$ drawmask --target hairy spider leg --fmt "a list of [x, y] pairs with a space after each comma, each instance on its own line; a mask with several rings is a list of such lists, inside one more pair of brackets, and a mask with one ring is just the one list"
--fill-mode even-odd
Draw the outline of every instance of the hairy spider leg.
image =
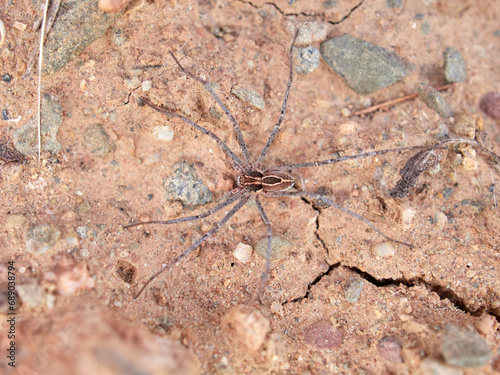
[[233, 115], [223, 103], [214, 91], [208, 82], [196, 76], [182, 66], [179, 61], [171, 51], [170, 54], [174, 60], [181, 70], [183, 72], [193, 79], [201, 83], [223, 110], [230, 120], [232, 122], [234, 130], [236, 134], [237, 140], [242, 151], [245, 161], [246, 170], [250, 170], [254, 168], [253, 162], [250, 156], [248, 148], [242, 134], [241, 129], [238, 123]]
[[326, 204], [331, 206], [343, 212], [348, 214], [357, 219], [362, 221], [376, 232], [381, 236], [390, 241], [399, 244], [406, 246], [410, 248], [415, 248], [412, 244], [397, 240], [387, 235], [379, 229], [371, 222], [367, 219], [361, 215], [354, 212], [340, 205], [335, 203], [329, 199], [319, 194], [313, 192], [305, 191], [281, 191], [283, 192], [269, 193], [266, 195], [272, 197], [296, 196], [309, 197], [315, 199], [320, 200]]
[[152, 108], [158, 112], [174, 117], [181, 119], [181, 120], [199, 130], [210, 137], [215, 140], [221, 149], [232, 159], [236, 167], [240, 170], [245, 170], [247, 169], [244, 162], [217, 136], [212, 132], [202, 127], [201, 126], [185, 117], [178, 114], [157, 106], [152, 103], [148, 98], [140, 97], [143, 103]]
[[258, 196], [259, 195], [255, 195], [255, 201], [260, 214], [263, 221], [266, 227], [267, 231], [267, 239], [266, 262], [264, 275], [262, 279], [258, 291], [257, 298], [261, 304], [262, 302], [262, 298], [265, 286], [267, 283], [270, 273], [271, 252], [272, 238], [272, 226], [270, 221]]
[[135, 223], [124, 226], [125, 229], [146, 224], [162, 224], [166, 225], [202, 219], [211, 215], [229, 205], [233, 203], [243, 195], [243, 190], [240, 188], [236, 188], [229, 192], [226, 200], [215, 206], [210, 209], [204, 213], [197, 215], [164, 221], [165, 220], [158, 220], [142, 222]]
[[218, 222], [215, 225], [215, 226], [201, 237], [196, 240], [190, 247], [168, 263], [165, 267], [160, 270], [150, 277], [148, 280], [139, 291], [133, 299], [137, 299], [142, 293], [149, 284], [153, 280], [164, 272], [168, 270], [178, 262], [189, 254], [206, 240], [213, 235], [232, 217], [244, 206], [251, 196], [248, 192], [244, 192], [243, 196], [239, 202]]
[[290, 93], [293, 80], [293, 48], [297, 38], [300, 29], [297, 29], [290, 48], [289, 53], [289, 77], [280, 115], [278, 120], [273, 129], [262, 151], [257, 160], [257, 166], [260, 167], [264, 158], [268, 152], [269, 149], [275, 137], [279, 131], [284, 117]]

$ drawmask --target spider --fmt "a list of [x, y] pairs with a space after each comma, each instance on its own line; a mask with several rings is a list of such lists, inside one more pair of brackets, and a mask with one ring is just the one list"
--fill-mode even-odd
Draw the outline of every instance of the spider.
[[215, 224], [213, 228], [195, 241], [192, 245], [170, 261], [165, 266], [150, 277], [135, 296], [136, 300], [152, 281], [184, 258], [225, 225], [249, 200], [253, 200], [267, 229], [267, 251], [265, 268], [257, 294], [257, 298], [261, 302], [261, 296], [269, 277], [270, 271], [272, 229], [271, 222], [267, 215], [261, 202], [261, 197], [307, 197], [318, 200], [343, 212], [363, 222], [384, 238], [392, 242], [412, 248], [412, 244], [397, 240], [387, 235], [376, 227], [373, 223], [364, 217], [336, 203], [324, 196], [314, 192], [294, 189], [295, 181], [289, 171], [296, 169], [314, 167], [360, 158], [371, 157], [384, 154], [405, 151], [430, 149], [430, 146], [415, 146], [372, 151], [359, 154], [318, 161], [282, 165], [271, 167], [264, 167], [264, 160], [280, 128], [284, 118], [293, 80], [293, 48], [298, 35], [298, 31], [294, 36], [289, 52], [289, 76], [281, 111], [278, 119], [266, 143], [257, 159], [252, 159], [238, 123], [232, 114], [223, 103], [214, 91], [208, 81], [199, 78], [183, 67], [174, 54], [170, 52], [171, 56], [181, 71], [194, 80], [202, 84], [226, 114], [233, 126], [243, 157], [239, 156], [228, 147], [218, 136], [185, 117], [176, 113], [155, 105], [148, 98], [141, 97], [139, 104], [148, 106], [161, 113], [179, 119], [212, 138], [227, 156], [232, 160], [233, 168], [238, 174], [236, 181], [238, 186], [229, 192], [225, 200], [204, 213], [198, 215], [165, 221], [150, 221], [128, 224], [125, 228], [148, 224], [173, 224], [205, 218], [237, 202], [222, 219]]

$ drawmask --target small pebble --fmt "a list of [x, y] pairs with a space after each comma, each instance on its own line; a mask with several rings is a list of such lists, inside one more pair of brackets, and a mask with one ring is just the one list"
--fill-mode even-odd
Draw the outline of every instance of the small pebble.
[[150, 80], [146, 80], [141, 83], [141, 88], [143, 92], [145, 92], [149, 91], [152, 87], [152, 81]]
[[[277, 236], [273, 236], [271, 242], [271, 259], [274, 260], [282, 258], [286, 256], [291, 248], [292, 248], [292, 244], [287, 240], [281, 237]], [[265, 237], [258, 241], [255, 247], [255, 251], [261, 258], [267, 259], [267, 249], [268, 239], [269, 238]]]
[[116, 149], [116, 145], [100, 123], [95, 125], [91, 126], [85, 130], [83, 138], [87, 148], [91, 153], [101, 158], [108, 154]]
[[389, 361], [395, 363], [402, 363], [403, 361], [401, 355], [402, 345], [400, 341], [396, 337], [392, 336], [385, 336], [379, 341], [377, 346], [379, 354], [384, 358]]
[[426, 36], [430, 34], [431, 28], [431, 24], [427, 21], [426, 21], [422, 23], [421, 28], [422, 34]]
[[238, 243], [233, 253], [234, 256], [242, 263], [247, 263], [251, 258], [252, 252], [253, 250], [251, 246], [242, 243]]
[[492, 118], [497, 120], [500, 119], [500, 92], [489, 92], [482, 97], [479, 104], [480, 109]]
[[300, 74], [308, 74], [317, 69], [319, 65], [320, 55], [319, 51], [317, 48], [310, 46], [301, 48], [299, 47], [294, 47], [293, 55], [294, 54], [295, 71]]
[[26, 251], [31, 254], [36, 255], [42, 255], [50, 249], [55, 246], [59, 239], [61, 232], [57, 227], [52, 226], [48, 224], [32, 224], [28, 229], [25, 235]]
[[163, 126], [155, 126], [152, 130], [152, 135], [155, 139], [163, 141], [172, 141], [174, 134], [174, 133], [171, 128], [167, 125]]
[[472, 115], [467, 113], [465, 114], [461, 114], [455, 117], [455, 122], [453, 125], [453, 131], [457, 134], [466, 138], [471, 139], [475, 139], [476, 130], [482, 130], [483, 126], [482, 118], [478, 116]]
[[104, 12], [109, 13], [117, 13], [124, 9], [130, 0], [99, 0], [98, 5], [99, 9]]
[[47, 300], [47, 296], [45, 290], [35, 281], [28, 283], [24, 284], [16, 285], [16, 292], [25, 307], [26, 306], [32, 308], [42, 308], [46, 306]]
[[13, 25], [15, 28], [21, 31], [23, 31], [27, 28], [27, 24], [22, 23], [17, 21], [15, 21]]
[[379, 244], [378, 244], [373, 247], [373, 251], [375, 255], [383, 257], [387, 257], [394, 256], [396, 253], [394, 246], [391, 242], [384, 242]]
[[465, 82], [466, 78], [466, 64], [464, 59], [460, 53], [456, 48], [451, 47], [447, 47], [444, 52], [445, 66], [445, 81], [449, 83], [454, 83]]
[[483, 366], [491, 360], [491, 351], [486, 341], [472, 327], [462, 327], [451, 324], [447, 324], [444, 330], [442, 341], [442, 354], [446, 364], [462, 367], [470, 367], [477, 368]]
[[350, 280], [345, 289], [344, 294], [346, 301], [353, 304], [357, 302], [358, 301], [364, 286], [364, 280], [359, 278], [354, 278], [356, 279]]
[[3, 75], [2, 76], [2, 81], [7, 82], [7, 83], [11, 81], [12, 78], [10, 74], [6, 73]]
[[295, 35], [297, 28], [300, 28], [299, 33], [295, 42], [295, 46], [302, 46], [309, 45], [315, 42], [319, 42], [325, 39], [327, 35], [327, 24], [325, 23], [312, 21], [302, 22], [293, 21], [289, 21], [286, 26], [287, 30], [291, 35]]
[[140, 79], [136, 76], [129, 79], [125, 79], [124, 84], [125, 82], [125, 84], [129, 90], [134, 90], [140, 86], [141, 84], [141, 83]]
[[116, 29], [112, 31], [111, 42], [118, 47], [122, 47], [128, 39], [126, 37], [122, 30], [118, 29]]
[[448, 221], [448, 219], [446, 215], [442, 212], [437, 212], [434, 216], [434, 220], [437, 225], [441, 228], [445, 228], [444, 227]]
[[10, 214], [6, 216], [5, 223], [6, 228], [9, 229], [16, 228], [21, 226], [26, 222], [26, 218], [24, 215], [18, 214]]
[[261, 312], [249, 306], [239, 305], [230, 309], [222, 319], [222, 328], [226, 333], [230, 339], [240, 346], [246, 348], [248, 352], [255, 352], [262, 346], [270, 327], [270, 322]]
[[167, 201], [180, 201], [185, 206], [192, 207], [206, 204], [212, 202], [213, 196], [209, 189], [197, 175], [195, 168], [186, 162], [179, 162], [173, 165], [171, 174], [163, 180], [163, 187], [165, 191], [165, 196]]
[[274, 301], [271, 305], [270, 309], [272, 313], [279, 315], [282, 319], [284, 316], [284, 311], [283, 304], [277, 301]]
[[264, 109], [265, 105], [265, 103], [261, 96], [254, 91], [253, 90], [245, 89], [237, 89], [233, 88], [232, 90], [231, 88], [231, 93], [233, 94], [241, 100], [260, 110]]
[[77, 232], [81, 239], [91, 238], [95, 238], [97, 235], [96, 231], [91, 228], [87, 226], [80, 226], [76, 228], [76, 232]]
[[342, 329], [333, 327], [331, 323], [325, 320], [321, 320], [314, 323], [305, 329], [302, 334], [306, 343], [311, 346], [318, 349], [326, 349], [337, 348], [341, 346], [342, 341], [343, 337], [343, 333]]
[[403, 0], [386, 0], [387, 8], [401, 8], [401, 7], [403, 4]]
[[438, 113], [441, 117], [445, 118], [449, 118], [452, 114], [451, 110], [446, 102], [442, 96], [438, 91], [433, 88], [422, 83], [418, 86], [419, 97], [426, 105], [428, 107]]
[[[60, 151], [62, 147], [61, 143], [57, 139], [57, 134], [63, 120], [62, 105], [57, 97], [49, 94], [43, 94], [41, 102], [41, 143], [42, 149], [52, 153], [56, 153]], [[38, 149], [38, 144], [37, 127], [38, 118], [35, 114], [25, 125], [13, 132], [13, 143], [16, 149], [22, 154], [27, 155], [37, 153]]]
[[475, 322], [475, 326], [479, 333], [484, 336], [486, 337], [488, 336], [497, 330], [498, 326], [498, 324], [494, 316], [488, 314], [484, 314]]

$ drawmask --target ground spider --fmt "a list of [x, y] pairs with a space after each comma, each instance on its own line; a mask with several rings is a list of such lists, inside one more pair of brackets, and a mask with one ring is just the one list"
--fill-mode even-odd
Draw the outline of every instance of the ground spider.
[[[237, 187], [231, 191], [223, 202], [210, 209], [206, 212], [198, 215], [165, 221], [150, 221], [131, 224], [124, 228], [147, 224], [172, 224], [205, 218], [235, 202], [237, 202], [227, 214], [210, 230], [194, 242], [191, 246], [169, 262], [164, 267], [149, 278], [139, 291], [134, 298], [138, 298], [150, 282], [184, 258], [214, 234], [250, 200], [254, 200], [267, 230], [267, 253], [265, 270], [257, 295], [260, 300], [270, 272], [271, 246], [272, 230], [271, 223], [260, 201], [260, 196], [271, 197], [297, 196], [313, 198], [338, 209], [365, 223], [381, 236], [390, 241], [412, 248], [411, 244], [391, 238], [380, 230], [366, 218], [343, 207], [333, 202], [328, 198], [314, 192], [294, 190], [294, 179], [288, 171], [300, 168], [315, 167], [359, 158], [363, 158], [403, 151], [444, 148], [445, 143], [433, 146], [415, 146], [366, 152], [361, 154], [340, 157], [326, 160], [284, 165], [273, 167], [263, 167], [263, 162], [268, 151], [280, 128], [284, 117], [293, 79], [293, 47], [297, 37], [296, 33], [289, 51], [289, 77], [280, 115], [262, 151], [255, 162], [251, 157], [239, 125], [235, 118], [219, 98], [208, 82], [194, 75], [183, 67], [171, 51], [170, 54], [182, 72], [193, 79], [201, 83], [223, 110], [233, 125], [237, 140], [243, 155], [243, 159], [236, 155], [218, 136], [183, 116], [155, 105], [146, 98], [141, 98], [141, 102], [161, 113], [178, 118], [214, 139], [225, 154], [231, 158], [234, 169], [238, 172]], [[450, 139], [446, 144], [452, 143]]]

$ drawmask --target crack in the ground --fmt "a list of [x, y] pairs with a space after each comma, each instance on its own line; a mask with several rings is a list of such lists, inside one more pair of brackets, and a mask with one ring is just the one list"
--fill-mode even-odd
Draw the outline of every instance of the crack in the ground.
[[[289, 13], [284, 12], [280, 7], [273, 2], [265, 2], [264, 5], [269, 5], [275, 8], [281, 15], [285, 17], [292, 16], [299, 16], [299, 15], [307, 17], [313, 17], [324, 16], [324, 14], [318, 13], [309, 13], [305, 12]], [[343, 22], [350, 17], [353, 12], [361, 6], [364, 2], [364, 0], [361, 0], [359, 3], [349, 10], [349, 11], [343, 18], [338, 21], [333, 21], [326, 19], [324, 21], [333, 25], [337, 25]], [[256, 9], [262, 9], [250, 1], [238, 0], [240, 2], [251, 6]]]
[[[409, 288], [413, 286], [424, 286], [428, 291], [436, 293], [442, 301], [446, 299], [457, 309], [469, 315], [477, 317], [487, 313], [495, 317], [498, 322], [500, 322], [500, 309], [487, 308], [483, 305], [476, 310], [473, 310], [467, 306], [466, 302], [461, 298], [451, 289], [436, 283], [429, 282], [420, 277], [406, 278], [388, 278], [378, 279], [370, 274], [356, 267], [344, 265], [340, 262], [329, 265], [328, 270], [319, 274], [308, 285], [307, 289], [303, 295], [290, 300], [285, 301], [283, 305], [290, 303], [295, 303], [310, 298], [312, 287], [320, 282], [324, 277], [329, 275], [333, 270], [342, 267], [357, 274], [363, 279], [378, 287], [399, 286], [404, 286]], [[319, 229], [319, 218], [321, 214], [321, 209], [317, 208], [312, 200], [302, 197], [302, 200], [313, 208], [317, 212], [315, 236], [321, 244], [327, 255], [329, 252], [328, 247], [318, 233]], [[328, 263], [325, 258], [325, 263]]]
[[342, 267], [357, 274], [363, 279], [380, 288], [399, 286], [404, 286], [408, 288], [415, 286], [424, 286], [428, 291], [436, 293], [441, 300], [449, 300], [452, 305], [458, 310], [475, 317], [479, 317], [486, 313], [495, 317], [498, 322], [500, 322], [500, 313], [495, 309], [482, 306], [475, 311], [468, 307], [465, 301], [461, 298], [451, 289], [444, 286], [426, 281], [420, 277], [409, 278], [388, 278], [378, 279], [370, 274], [356, 267], [343, 265], [340, 261], [329, 266], [328, 270], [319, 274], [308, 285], [307, 289], [303, 295], [293, 299], [284, 302], [283, 305], [290, 303], [296, 303], [306, 299], [310, 298], [312, 287], [320, 282], [324, 277], [329, 275], [333, 270]]

